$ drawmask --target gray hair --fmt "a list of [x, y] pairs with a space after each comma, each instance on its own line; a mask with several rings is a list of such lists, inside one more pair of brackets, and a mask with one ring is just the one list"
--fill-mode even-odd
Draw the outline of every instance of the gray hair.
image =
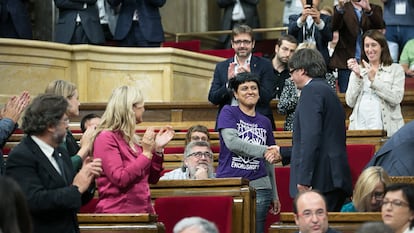
[[186, 217], [188, 218], [184, 218], [181, 220], [175, 225], [173, 229], [173, 233], [179, 233], [186, 229], [186, 228], [193, 227], [193, 226], [198, 228], [200, 230], [196, 233], [219, 233], [219, 232], [215, 224], [203, 218], [199, 217]]
[[[191, 153], [192, 149], [197, 146], [201, 147], [205, 147], [209, 148], [210, 153], [212, 153], [211, 146], [210, 148], [210, 143], [205, 141], [195, 141], [188, 143], [185, 148], [183, 159], [184, 159], [188, 157]], [[181, 168], [183, 172], [186, 172], [187, 166], [185, 165], [184, 160], [182, 162], [182, 166]]]

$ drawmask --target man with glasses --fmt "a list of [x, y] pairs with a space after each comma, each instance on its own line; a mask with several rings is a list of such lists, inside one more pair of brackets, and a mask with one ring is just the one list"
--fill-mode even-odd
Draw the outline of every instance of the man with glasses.
[[239, 25], [233, 28], [231, 39], [232, 48], [235, 50], [235, 56], [219, 63], [216, 66], [211, 86], [209, 91], [208, 100], [212, 103], [219, 106], [219, 110], [218, 115], [224, 105], [238, 105], [238, 101], [233, 97], [233, 91], [229, 87], [229, 81], [235, 77], [238, 73], [249, 72], [254, 73], [260, 77], [260, 83], [259, 90], [260, 98], [256, 106], [256, 110], [263, 115], [269, 118], [272, 124], [273, 131], [276, 129], [272, 111], [270, 107], [270, 102], [273, 98], [275, 86], [275, 81], [273, 71], [273, 66], [269, 60], [261, 57], [253, 56], [252, 51], [255, 45], [255, 41], [253, 36], [252, 29], [246, 25]]
[[183, 166], [181, 167], [166, 173], [159, 180], [171, 180], [194, 179], [206, 179], [215, 177], [213, 163], [213, 154], [210, 148], [210, 144], [205, 141], [192, 141], [187, 145], [184, 153]]
[[325, 199], [322, 194], [317, 191], [313, 190], [310, 190], [299, 193], [294, 200], [293, 206], [293, 210], [296, 224], [299, 228], [299, 233], [310, 233], [314, 232], [321, 233], [339, 233], [335, 229], [329, 228], [327, 207]]
[[66, 150], [59, 150], [59, 145], [65, 138], [69, 121], [66, 113], [68, 106], [68, 102], [64, 97], [51, 94], [44, 94], [37, 96], [28, 107], [23, 117], [22, 128], [26, 135], [10, 154], [7, 162], [6, 175], [12, 177], [21, 187], [28, 202], [34, 227], [33, 233], [78, 233], [79, 229], [76, 215], [83, 202], [89, 201], [93, 197], [93, 193], [87, 192], [96, 177], [99, 177], [102, 171], [100, 159], [86, 159], [79, 172], [75, 175], [70, 158]]

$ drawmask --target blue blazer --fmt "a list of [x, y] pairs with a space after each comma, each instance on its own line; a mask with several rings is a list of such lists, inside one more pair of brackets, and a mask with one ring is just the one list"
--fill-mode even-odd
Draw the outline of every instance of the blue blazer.
[[[253, 56], [251, 57], [250, 66], [251, 72], [259, 75], [260, 79], [260, 98], [256, 106], [256, 111], [269, 118], [272, 124], [273, 130], [275, 130], [275, 125], [272, 110], [270, 106], [270, 102], [273, 98], [273, 93], [275, 89], [276, 84], [273, 72], [273, 66], [269, 60], [261, 57]], [[211, 86], [209, 91], [208, 100], [212, 103], [219, 106], [219, 111], [217, 115], [218, 116], [220, 111], [223, 106], [227, 104], [231, 104], [233, 96], [233, 91], [227, 87], [228, 78], [227, 77], [228, 71], [228, 67], [230, 63], [234, 62], [234, 57], [228, 59], [217, 64], [214, 73], [214, 75]]]
[[323, 78], [314, 78], [302, 89], [295, 113], [293, 128], [290, 179], [290, 196], [295, 197], [297, 193], [297, 184], [307, 185], [324, 193], [337, 189], [341, 189], [349, 195], [352, 195], [352, 185], [350, 169], [347, 158], [346, 145], [345, 113], [342, 105], [337, 95]]
[[[8, 12], [14, 25], [14, 27], [20, 39], [32, 39], [32, 29], [29, 15], [27, 10], [23, 2], [28, 1], [26, 0], [2, 0], [3, 2], [1, 7], [7, 7], [6, 12]], [[5, 32], [3, 33], [6, 35], [9, 33]], [[0, 15], [0, 20], [2, 16]], [[1, 14], [1, 10], [0, 13]]]
[[68, 155], [64, 150], [60, 151], [64, 164], [66, 179], [70, 185], [66, 184], [62, 176], [56, 170], [40, 148], [33, 140], [30, 136], [25, 136], [22, 140], [11, 152], [7, 161], [6, 168], [6, 175], [12, 177], [20, 186], [27, 199], [32, 218], [34, 229], [33, 233], [75, 233], [79, 232], [77, 217], [77, 212], [81, 206], [82, 200], [86, 201], [94, 196], [90, 193], [86, 192], [81, 196], [76, 186], [71, 185], [75, 174], [73, 170], [71, 161]]
[[[56, 26], [55, 41], [68, 44], [71, 40], [75, 30], [77, 13], [79, 14], [81, 19], [82, 27], [85, 33], [89, 40], [93, 44], [103, 44], [105, 40], [102, 28], [100, 24], [99, 13], [96, 4], [96, 0], [80, 0], [76, 1], [68, 0], [54, 0], [56, 6], [59, 10], [59, 18]], [[83, 8], [85, 2], [87, 4], [87, 8]]]
[[109, 4], [113, 7], [118, 7], [122, 2], [122, 5], [119, 13], [117, 25], [115, 31], [114, 40], [121, 40], [125, 38], [130, 30], [132, 26], [134, 10], [138, 9], [139, 22], [139, 26], [144, 36], [146, 41], [151, 42], [164, 42], [164, 33], [161, 21], [161, 17], [159, 12], [159, 8], [163, 6], [166, 2], [166, 0], [107, 0]]
[[[324, 21], [325, 25], [324, 30], [319, 30], [315, 27], [314, 35], [317, 49], [321, 53], [324, 58], [326, 65], [328, 65], [330, 56], [329, 55], [328, 46], [328, 42], [332, 40], [333, 36], [331, 21], [331, 16], [321, 14], [320, 19]], [[293, 15], [289, 16], [289, 20], [288, 33], [293, 36], [297, 39], [298, 43], [304, 42], [303, 28], [299, 28], [297, 25], [297, 21], [301, 14], [297, 15]], [[306, 22], [305, 24], [303, 27], [306, 27]]]
[[367, 167], [372, 166], [379, 166], [383, 167], [386, 172], [391, 176], [414, 176], [414, 153], [413, 155], [414, 147], [414, 121], [411, 121], [398, 130], [379, 150], [373, 157], [367, 165]]

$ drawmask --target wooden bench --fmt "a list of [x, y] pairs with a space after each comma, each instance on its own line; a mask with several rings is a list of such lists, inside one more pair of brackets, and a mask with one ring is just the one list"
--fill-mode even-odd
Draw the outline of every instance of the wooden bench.
[[157, 221], [157, 216], [149, 214], [97, 214], [77, 214], [79, 224], [80, 232], [83, 233], [165, 233], [165, 228], [163, 224]]
[[[366, 222], [377, 221], [382, 221], [381, 214], [380, 212], [375, 212], [353, 213], [330, 212], [328, 214], [329, 226], [343, 233], [354, 233], [362, 224]], [[280, 222], [275, 223], [271, 225], [269, 229], [269, 233], [289, 233], [296, 232], [300, 229], [295, 225], [295, 219], [293, 213], [280, 213]]]
[[161, 180], [155, 185], [150, 185], [151, 193], [151, 198], [154, 200], [161, 197], [184, 196], [229, 196], [233, 197], [233, 210], [232, 214], [233, 218], [232, 225], [233, 232], [244, 233], [250, 233], [255, 231], [255, 205], [256, 199], [255, 192], [249, 185], [249, 181], [241, 178], [216, 178], [218, 179], [196, 180]]

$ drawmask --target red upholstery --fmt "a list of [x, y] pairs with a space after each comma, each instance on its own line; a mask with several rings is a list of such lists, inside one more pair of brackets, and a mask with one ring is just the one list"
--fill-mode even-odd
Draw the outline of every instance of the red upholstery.
[[177, 154], [182, 153], [180, 154], [184, 153], [184, 147], [180, 146], [182, 147], [165, 147], [164, 149], [164, 153], [167, 154]]
[[405, 89], [408, 90], [414, 90], [414, 78], [406, 78], [405, 81]]
[[235, 53], [234, 49], [218, 49], [216, 50], [202, 50], [200, 51], [201, 53], [211, 55], [226, 58], [234, 57]]
[[87, 204], [84, 205], [80, 208], [79, 213], [94, 213], [96, 208], [96, 206], [98, 202], [98, 198], [94, 197], [94, 198], [90, 200]]
[[359, 176], [363, 170], [374, 154], [375, 152], [375, 145], [371, 144], [350, 144], [346, 146], [348, 157], [348, 161], [350, 166], [353, 188]]
[[201, 42], [200, 40], [191, 40], [189, 41], [182, 41], [178, 42], [168, 41], [163, 43], [162, 46], [163, 47], [170, 47], [177, 48], [181, 49], [196, 52], [200, 52]]
[[[281, 212], [292, 212], [293, 210], [293, 200], [290, 196], [289, 191], [290, 171], [290, 167], [286, 166], [288, 167], [276, 167], [275, 169], [276, 177], [276, 181], [278, 192], [279, 199], [281, 203]], [[265, 232], [268, 232], [270, 225], [274, 223], [279, 221], [279, 215], [273, 215], [269, 213], [268, 212], [265, 227]]]
[[173, 228], [177, 222], [186, 217], [191, 217], [196, 216], [204, 218], [215, 223], [217, 226], [220, 233], [232, 233], [232, 214], [233, 198], [230, 196], [183, 196], [181, 197], [170, 197], [156, 198], [154, 206], [155, 210], [158, 215], [158, 221], [163, 222], [166, 229], [166, 233], [172, 233]]

